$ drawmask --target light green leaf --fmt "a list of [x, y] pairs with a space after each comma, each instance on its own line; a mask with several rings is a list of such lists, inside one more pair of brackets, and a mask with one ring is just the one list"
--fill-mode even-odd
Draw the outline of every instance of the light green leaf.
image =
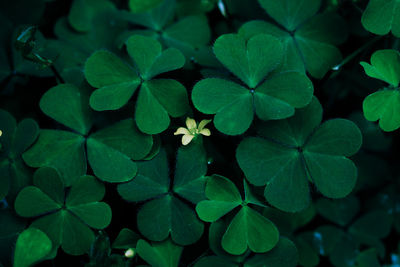
[[52, 249], [52, 243], [46, 234], [39, 230], [35, 228], [29, 228], [22, 232], [18, 237], [16, 244], [14, 256], [14, 267], [28, 267], [33, 265], [46, 257]]
[[391, 31], [396, 37], [400, 37], [400, 3], [396, 0], [387, 0], [383, 2], [379, 0], [370, 0], [362, 16], [361, 21], [364, 28], [373, 33], [379, 35], [383, 35], [387, 34]]
[[377, 92], [373, 93], [365, 98], [363, 104], [363, 110], [365, 118], [370, 121], [375, 121], [379, 120], [379, 125], [382, 130], [388, 132], [396, 130], [400, 127], [400, 113], [397, 112], [400, 110], [400, 92], [397, 90], [382, 90]]
[[373, 53], [371, 57], [371, 65], [366, 62], [360, 62], [364, 69], [365, 73], [369, 76], [383, 81], [395, 87], [399, 86], [400, 80], [400, 54], [398, 51], [390, 49], [386, 49], [382, 50], [379, 50]]

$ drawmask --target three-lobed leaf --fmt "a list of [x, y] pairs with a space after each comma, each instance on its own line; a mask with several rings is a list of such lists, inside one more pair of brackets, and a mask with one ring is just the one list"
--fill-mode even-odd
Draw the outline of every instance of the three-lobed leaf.
[[[321, 193], [330, 198], [342, 198], [349, 194], [355, 185], [357, 174], [357, 169], [353, 162], [347, 158], [357, 152], [361, 145], [361, 132], [355, 124], [348, 120], [338, 119], [330, 120], [319, 126], [322, 115], [322, 110], [318, 101], [314, 98], [310, 105], [297, 111], [296, 115], [286, 120], [264, 123], [258, 132], [265, 138], [255, 137], [247, 138], [240, 143], [236, 153], [236, 157], [239, 164], [249, 182], [258, 186], [266, 185], [264, 195], [270, 204], [285, 211], [292, 212], [299, 211], [306, 208], [310, 201], [308, 181], [313, 182]], [[308, 123], [303, 123], [307, 117]]]
[[192, 93], [193, 105], [200, 111], [207, 114], [215, 114], [214, 125], [221, 132], [230, 135], [236, 135], [244, 133], [250, 126], [255, 114], [262, 120], [277, 120], [292, 116], [296, 108], [305, 107], [311, 100], [313, 92], [312, 82], [303, 74], [291, 71], [276, 73], [272, 73], [280, 64], [283, 54], [282, 46], [279, 40], [267, 34], [256, 35], [248, 40], [237, 34], [227, 34], [219, 37], [214, 45], [214, 52], [219, 60], [224, 65], [246, 85], [242, 87], [239, 83], [219, 78], [207, 78], [195, 84]]

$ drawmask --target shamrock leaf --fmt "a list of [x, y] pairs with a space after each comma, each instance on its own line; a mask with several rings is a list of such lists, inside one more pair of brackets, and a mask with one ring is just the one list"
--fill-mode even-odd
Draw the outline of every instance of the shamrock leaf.
[[[120, 34], [127, 27], [127, 23], [119, 19], [118, 14], [115, 8], [105, 9], [101, 9], [112, 4], [107, 1], [76, 0], [73, 5], [68, 18], [62, 16], [55, 24], [54, 31], [57, 39], [51, 39], [47, 40], [46, 47], [50, 58], [54, 58], [54, 65], [64, 80], [69, 83], [80, 85], [84, 79], [83, 68], [87, 58], [95, 51], [101, 49], [106, 49], [112, 51], [119, 51], [115, 41]], [[76, 32], [73, 27], [77, 27], [85, 31]], [[98, 7], [99, 9], [94, 8], [97, 2], [101, 3]]]
[[355, 185], [357, 176], [357, 169], [353, 162], [347, 158], [359, 150], [362, 140], [361, 132], [353, 122], [342, 119], [332, 119], [320, 125], [322, 118], [322, 107], [315, 97], [312, 102], [305, 108], [297, 110], [295, 115], [287, 120], [265, 123], [258, 132], [265, 138], [255, 137], [247, 138], [240, 143], [236, 153], [237, 160], [246, 177], [251, 184], [258, 186], [266, 185], [264, 195], [270, 204], [284, 211], [293, 212], [300, 211], [306, 208], [310, 202], [310, 197], [308, 181], [312, 182], [323, 195], [330, 198], [342, 198], [349, 194]]
[[123, 228], [119, 233], [112, 245], [112, 248], [120, 249], [124, 249], [135, 248], [137, 244], [137, 241], [140, 239], [138, 234], [127, 228]]
[[175, 244], [169, 239], [159, 243], [154, 243], [150, 244], [144, 240], [139, 240], [137, 243], [137, 251], [140, 257], [150, 264], [151, 266], [156, 267], [178, 267], [179, 262], [182, 252], [183, 248]]
[[122, 198], [128, 201], [133, 202], [146, 201], [137, 214], [137, 222], [139, 231], [146, 237], [153, 241], [161, 241], [166, 239], [170, 235], [174, 242], [181, 245], [186, 245], [195, 243], [201, 236], [203, 232], [204, 226], [190, 206], [182, 200], [185, 200], [195, 204], [204, 199], [204, 193], [205, 175], [207, 171], [205, 153], [199, 142], [191, 145], [179, 148], [177, 157], [175, 174], [172, 186], [170, 184], [167, 156], [165, 151], [161, 150], [159, 154], [150, 161], [138, 163], [138, 174], [132, 181], [118, 185], [118, 191]]
[[15, 213], [13, 208], [9, 206], [0, 208], [0, 263], [4, 264], [4, 266], [12, 266], [13, 256], [16, 240], [20, 232], [22, 232], [26, 226], [27, 222], [16, 214]]
[[389, 84], [389, 87], [371, 94], [364, 99], [363, 106], [363, 110], [365, 118], [370, 121], [375, 121], [379, 120], [379, 126], [384, 131], [394, 131], [400, 127], [400, 115], [397, 114], [400, 109], [400, 94], [399, 90], [400, 80], [400, 53], [395, 50], [388, 50], [381, 50], [374, 52], [371, 58], [371, 64], [364, 62], [360, 63], [368, 76], [381, 80]]
[[240, 264], [236, 262], [231, 261], [227, 258], [215, 256], [206, 256], [197, 261], [194, 267], [205, 267], [209, 266], [218, 267], [237, 267], [241, 266], [248, 267], [259, 267], [263, 266], [278, 267], [292, 267], [297, 266], [298, 260], [298, 255], [297, 250], [293, 242], [288, 239], [284, 237], [280, 237], [279, 241], [275, 247], [267, 253], [257, 254], [251, 257], [245, 259], [244, 263]]
[[194, 106], [200, 111], [207, 114], [215, 114], [214, 125], [221, 132], [230, 135], [236, 135], [244, 133], [251, 125], [255, 113], [261, 120], [274, 120], [286, 118], [292, 116], [296, 108], [304, 107], [312, 100], [313, 88], [311, 81], [304, 75], [297, 72], [290, 71], [272, 74], [270, 73], [279, 66], [283, 55], [283, 51], [281, 43], [278, 39], [270, 35], [264, 34], [256, 35], [247, 41], [237, 34], [226, 34], [218, 38], [214, 45], [214, 51], [219, 61], [224, 65], [243, 82], [245, 87], [235, 82], [218, 78], [207, 78], [197, 83], [193, 88], [192, 97]]
[[206, 195], [209, 200], [204, 200], [198, 203], [196, 207], [197, 213], [202, 220], [208, 222], [214, 222], [237, 207], [242, 206], [230, 223], [225, 233], [222, 238], [222, 247], [228, 252], [234, 255], [239, 255], [245, 253], [248, 247], [252, 251], [258, 253], [263, 253], [272, 249], [277, 243], [279, 239], [279, 232], [273, 223], [253, 209], [248, 206], [248, 204], [259, 204], [248, 200], [243, 200], [236, 186], [228, 179], [222, 176], [214, 175], [209, 178], [206, 185]]
[[185, 87], [175, 80], [169, 79], [154, 79], [152, 78], [162, 73], [177, 69], [183, 66], [184, 62], [184, 57], [177, 49], [171, 48], [163, 51], [160, 43], [152, 38], [138, 35], [133, 35], [126, 42], [128, 52], [135, 64], [140, 75], [140, 79], [134, 69], [122, 61], [115, 55], [109, 52], [101, 50], [96, 52], [90, 56], [85, 65], [85, 76], [90, 85], [99, 89], [93, 92], [90, 98], [90, 104], [92, 108], [99, 111], [108, 110], [115, 110], [120, 108], [126, 104], [140, 85], [140, 90], [136, 106], [135, 116], [137, 124], [140, 130], [149, 134], [156, 134], [162, 132], [169, 126], [170, 120], [169, 115], [173, 117], [178, 117], [184, 115], [188, 109], [187, 93]]
[[374, 210], [364, 214], [353, 223], [349, 228], [349, 233], [353, 235], [356, 241], [361, 244], [372, 246], [377, 248], [382, 247], [382, 257], [384, 254], [384, 246], [380, 240], [388, 236], [391, 230], [393, 218], [387, 211], [383, 210]]
[[17, 240], [16, 245], [14, 256], [14, 267], [29, 267], [43, 259], [49, 254], [52, 248], [52, 243], [48, 236], [44, 233], [38, 229], [31, 227], [24, 231], [19, 235]]
[[302, 72], [307, 71], [315, 78], [322, 78], [329, 69], [340, 63], [342, 57], [340, 51], [335, 46], [344, 42], [347, 36], [346, 27], [342, 19], [337, 15], [333, 13], [328, 13], [316, 14], [320, 8], [321, 0], [307, 0], [300, 3], [295, 0], [285, 0], [281, 1], [267, 0], [258, 0], [261, 6], [283, 29], [265, 21], [251, 21], [243, 25], [238, 33], [248, 39], [256, 34], [263, 33], [270, 34], [278, 38], [282, 41], [286, 54], [283, 63], [282, 70], [296, 70]]
[[132, 119], [123, 120], [89, 135], [93, 122], [93, 114], [88, 105], [88, 94], [85, 88], [79, 88], [71, 84], [61, 84], [52, 88], [44, 94], [40, 102], [40, 108], [47, 115], [67, 127], [74, 132], [62, 130], [41, 130], [38, 140], [30, 149], [23, 154], [23, 158], [29, 166], [34, 167], [50, 166], [56, 168], [60, 173], [66, 186], [72, 185], [76, 179], [86, 173], [88, 161], [95, 175], [103, 181], [112, 182], [121, 182], [130, 180], [136, 175], [137, 167], [133, 160], [141, 160], [150, 152], [153, 143], [151, 137], [140, 132], [136, 127]]
[[1, 148], [0, 151], [0, 199], [2, 199], [8, 195], [10, 200], [13, 200], [20, 189], [29, 184], [31, 177], [31, 173], [22, 160], [21, 154], [31, 146], [38, 136], [39, 130], [37, 123], [31, 119], [24, 119], [18, 124], [13, 116], [6, 111], [0, 109], [0, 128], [2, 132], [0, 139]]
[[129, 6], [130, 10], [134, 13], [139, 13], [147, 11], [155, 7], [164, 1], [162, 0], [151, 0], [147, 1], [135, 0], [129, 0]]
[[337, 199], [333, 200], [322, 198], [317, 200], [316, 207], [320, 215], [328, 220], [337, 224], [341, 226], [346, 226], [355, 217], [358, 212], [360, 208], [360, 204], [357, 198], [351, 195], [347, 197], [342, 199]]
[[400, 37], [400, 12], [399, 14], [400, 7], [400, 3], [395, 0], [387, 0], [384, 2], [377, 0], [370, 0], [366, 8], [363, 13], [361, 20], [362, 24], [364, 28], [373, 33], [379, 35], [383, 35], [387, 34], [391, 31], [395, 37]]
[[90, 30], [95, 25], [92, 22], [94, 17], [100, 13], [116, 9], [113, 3], [107, 0], [74, 0], [71, 6], [68, 16], [68, 21], [72, 27], [76, 30], [80, 32], [86, 32]]
[[[134, 14], [129, 12], [121, 11], [120, 17], [132, 23], [145, 27], [145, 30], [128, 31], [125, 35], [135, 33], [143, 34], [156, 38], [164, 45], [168, 47], [174, 47], [180, 50], [185, 56], [187, 60], [186, 63], [192, 61], [201, 65], [214, 66], [215, 60], [212, 56], [212, 52], [208, 45], [211, 39], [211, 31], [206, 17], [202, 15], [192, 15], [184, 17], [173, 23], [175, 12], [176, 0], [163, 0], [161, 4], [148, 11]], [[150, 3], [155, 1], [146, 1], [146, 5]], [[133, 0], [130, 2], [139, 2]]]
[[52, 241], [54, 256], [59, 246], [67, 253], [73, 255], [80, 255], [89, 251], [90, 246], [94, 240], [95, 236], [91, 228], [98, 229], [102, 229], [108, 226], [111, 220], [111, 209], [108, 204], [99, 201], [103, 198], [105, 191], [104, 185], [91, 176], [83, 176], [78, 179], [67, 192], [62, 180], [55, 169], [44, 167], [36, 170], [33, 181], [33, 186], [26, 187], [19, 192], [15, 202], [15, 209], [18, 215], [25, 217], [39, 217], [30, 225], [46, 233]]

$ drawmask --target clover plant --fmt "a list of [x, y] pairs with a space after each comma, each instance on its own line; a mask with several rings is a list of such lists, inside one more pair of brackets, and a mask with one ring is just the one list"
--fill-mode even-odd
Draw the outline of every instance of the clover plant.
[[0, 0], [0, 267], [66, 266], [107, 267], [153, 266], [158, 267], [296, 267], [328, 266], [341, 267], [394, 267], [400, 265], [400, 182], [399, 178], [400, 78], [400, 0], [70, 0]]

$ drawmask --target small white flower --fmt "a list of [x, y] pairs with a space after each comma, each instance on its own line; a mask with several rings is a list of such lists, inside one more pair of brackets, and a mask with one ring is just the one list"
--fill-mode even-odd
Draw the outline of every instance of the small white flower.
[[180, 126], [174, 134], [174, 135], [178, 135], [183, 134], [182, 140], [182, 144], [185, 145], [189, 144], [193, 139], [194, 138], [200, 134], [206, 136], [210, 136], [211, 134], [210, 130], [206, 128], [203, 128], [212, 120], [203, 120], [199, 123], [198, 127], [196, 121], [193, 119], [188, 117], [186, 120], [186, 124], [187, 128], [181, 127]]

